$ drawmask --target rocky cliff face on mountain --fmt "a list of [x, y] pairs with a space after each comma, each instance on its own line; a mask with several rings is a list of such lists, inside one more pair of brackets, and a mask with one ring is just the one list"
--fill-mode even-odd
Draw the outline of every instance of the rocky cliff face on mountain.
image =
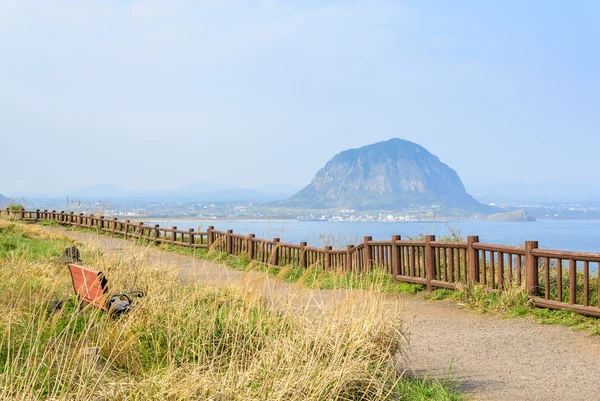
[[430, 207], [444, 209], [459, 209], [469, 211], [488, 212], [490, 208], [477, 202], [467, 192], [457, 173], [420, 145], [396, 138], [355, 149], [351, 149], [340, 153], [328, 162], [316, 175], [310, 184], [298, 193], [281, 204], [306, 208], [339, 208], [401, 210], [409, 208]]

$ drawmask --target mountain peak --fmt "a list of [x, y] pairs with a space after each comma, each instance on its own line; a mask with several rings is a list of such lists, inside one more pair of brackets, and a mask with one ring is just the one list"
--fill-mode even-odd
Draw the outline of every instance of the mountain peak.
[[333, 157], [315, 176], [309, 185], [283, 203], [288, 205], [315, 208], [326, 208], [339, 207], [359, 209], [374, 209], [397, 210], [419, 207], [457, 208], [472, 211], [480, 211], [488, 207], [480, 204], [467, 194], [464, 186], [457, 173], [420, 145], [400, 138], [394, 138], [389, 140], [342, 152]]

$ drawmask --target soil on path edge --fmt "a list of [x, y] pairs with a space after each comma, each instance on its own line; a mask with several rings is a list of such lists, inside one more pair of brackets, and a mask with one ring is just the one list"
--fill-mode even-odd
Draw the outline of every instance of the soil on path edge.
[[[408, 353], [409, 372], [434, 378], [449, 378], [458, 384], [460, 389], [473, 400], [600, 400], [600, 336], [591, 336], [584, 332], [575, 332], [566, 327], [542, 325], [527, 319], [505, 319], [492, 315], [483, 315], [460, 307], [451, 301], [426, 301], [417, 296], [403, 295], [390, 295], [385, 298], [386, 307], [396, 309], [400, 303], [410, 327], [410, 346]], [[247, 280], [248, 274], [222, 265], [148, 247], [149, 258], [177, 263], [184, 275], [215, 285], [225, 285], [237, 280]], [[297, 296], [318, 306], [331, 304], [331, 299], [343, 299], [349, 293], [345, 290], [317, 290], [299, 289], [297, 285], [280, 282], [274, 279], [265, 280], [263, 273], [251, 273], [261, 277], [270, 298]], [[96, 234], [46, 227], [49, 231], [59, 231], [81, 242], [89, 242], [108, 253], [124, 254], [135, 245], [125, 240], [100, 236]]]

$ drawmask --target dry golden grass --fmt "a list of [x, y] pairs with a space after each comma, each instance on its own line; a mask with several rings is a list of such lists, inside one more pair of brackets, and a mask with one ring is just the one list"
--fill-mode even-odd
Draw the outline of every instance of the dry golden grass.
[[[310, 308], [291, 296], [268, 300], [246, 280], [222, 288], [210, 287], [189, 279], [183, 282], [178, 267], [168, 263], [150, 262], [145, 248], [130, 246], [119, 256], [103, 255], [91, 245], [83, 248], [82, 257], [87, 266], [105, 272], [112, 290], [142, 289], [148, 295], [137, 302], [137, 308], [121, 318], [113, 319], [95, 308], [87, 307], [80, 311], [73, 297], [67, 268], [56, 254], [69, 242], [62, 237], [50, 235], [39, 228], [0, 221], [0, 238], [13, 230], [17, 237], [0, 243], [17, 243], [23, 246], [0, 247], [0, 375], [1, 399], [34, 400], [189, 400], [367, 400], [404, 399], [411, 391], [408, 381], [397, 374], [396, 356], [406, 344], [399, 314], [385, 311], [377, 292], [361, 291], [361, 297], [349, 297], [326, 308]], [[453, 400], [443, 387], [435, 385], [435, 390], [417, 381], [418, 391]], [[70, 298], [64, 309], [54, 314], [48, 311], [49, 300]], [[29, 253], [35, 242], [44, 244], [46, 252]]]

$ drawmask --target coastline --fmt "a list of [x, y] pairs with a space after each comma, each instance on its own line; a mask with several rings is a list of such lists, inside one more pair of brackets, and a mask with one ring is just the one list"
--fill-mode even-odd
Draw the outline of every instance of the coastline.
[[277, 218], [271, 219], [204, 219], [182, 218], [174, 217], [172, 218], [139, 218], [140, 220], [159, 223], [174, 222], [193, 223], [191, 222], [207, 223], [230, 222], [242, 223], [279, 222], [318, 222], [322, 223], [326, 222], [335, 223], [384, 223], [388, 224], [393, 223], [399, 224], [406, 223], [446, 223], [460, 221], [503, 222], [521, 222], [519, 221], [512, 221], [477, 219], [459, 219], [438, 219], [416, 220], [387, 221], [347, 220], [309, 220], [287, 219], [279, 219]]
[[196, 222], [201, 223], [230, 222], [242, 223], [261, 222], [297, 222], [302, 220], [290, 219], [210, 219], [212, 220], [204, 219], [180, 218], [175, 217], [173, 218], [158, 218], [154, 219], [150, 218], [146, 219], [149, 222], [164, 223], [173, 222], [192, 223]]
[[465, 218], [459, 218], [416, 220], [394, 221], [372, 221], [328, 220], [304, 220], [276, 218], [270, 219], [266, 218], [262, 219], [198, 219], [186, 217], [158, 218], [153, 218], [149, 217], [145, 218], [131, 218], [139, 221], [160, 223], [175, 222], [190, 223], [194, 222], [205, 223], [233, 222], [238, 223], [290, 222], [312, 222], [351, 223], [437, 223], [462, 222], [483, 222], [506, 223], [524, 223], [547, 222], [600, 222], [600, 219], [560, 219], [538, 218], [534, 221], [489, 220], [487, 219]]

